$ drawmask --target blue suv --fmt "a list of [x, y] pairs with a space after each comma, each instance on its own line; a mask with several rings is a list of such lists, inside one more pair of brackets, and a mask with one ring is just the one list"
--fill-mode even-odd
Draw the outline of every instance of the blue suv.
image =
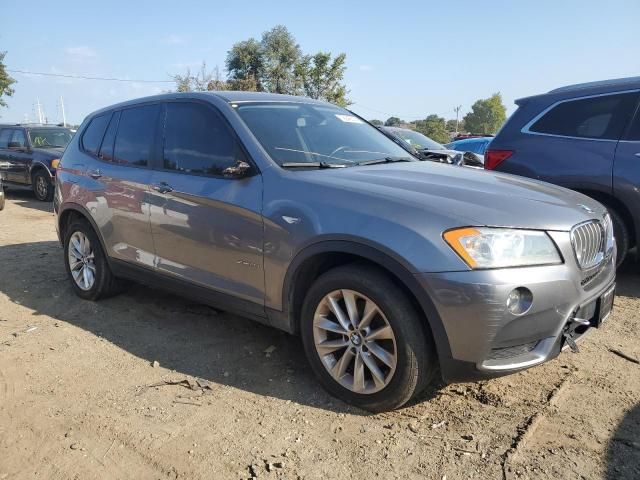
[[637, 245], [640, 227], [640, 76], [574, 85], [553, 90], [547, 93], [517, 100], [518, 108], [491, 143], [485, 157], [485, 168], [539, 179], [578, 191], [591, 197], [605, 205], [611, 214], [618, 250], [618, 264], [622, 263], [629, 249]]

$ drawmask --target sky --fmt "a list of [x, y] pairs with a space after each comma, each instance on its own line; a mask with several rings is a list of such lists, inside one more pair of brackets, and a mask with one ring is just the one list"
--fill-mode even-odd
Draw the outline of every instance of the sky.
[[124, 82], [69, 79], [10, 73], [17, 81], [14, 96], [7, 98], [8, 108], [0, 108], [0, 122], [35, 121], [35, 102], [39, 101], [49, 122], [61, 122], [60, 96], [64, 99], [67, 122], [77, 123], [94, 110], [124, 100], [151, 95], [174, 88], [173, 82], [142, 82], [138, 80], [170, 80], [172, 75], [196, 68], [203, 62], [223, 70], [226, 54], [233, 43], [260, 35], [279, 23], [288, 27], [305, 53], [325, 51], [347, 54], [346, 82], [353, 111], [370, 119], [385, 119], [394, 115], [408, 121], [434, 114], [455, 119], [454, 107], [461, 105], [461, 118], [476, 100], [500, 91], [510, 114], [514, 109], [513, 100], [572, 83], [640, 75], [638, 32], [640, 21], [640, 0], [470, 1], [345, 1], [182, 1], [110, 0], [106, 2], [52, 0], [3, 0], [0, 27], [0, 51], [7, 51], [5, 62], [7, 69], [137, 80]]

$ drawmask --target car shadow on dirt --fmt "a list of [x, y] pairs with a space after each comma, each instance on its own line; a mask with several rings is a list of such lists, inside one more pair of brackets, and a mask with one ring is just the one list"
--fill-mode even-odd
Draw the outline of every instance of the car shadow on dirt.
[[607, 467], [605, 477], [607, 480], [632, 479], [640, 479], [640, 402], [626, 414], [615, 430], [608, 444], [606, 462]]
[[11, 201], [13, 204], [21, 207], [33, 209], [49, 213], [53, 213], [53, 206], [52, 202], [45, 202], [37, 200], [32, 190], [19, 188], [13, 188], [9, 187], [5, 192], [7, 201]]
[[[210, 307], [137, 284], [132, 284], [120, 295], [97, 302], [84, 301], [74, 294], [65, 272], [60, 244], [53, 241], [39, 242], [0, 246], [0, 263], [3, 267], [0, 277], [0, 290], [14, 302], [34, 310], [33, 315], [45, 315], [84, 329], [136, 356], [147, 361], [151, 370], [154, 361], [162, 367], [174, 371], [169, 375], [174, 382], [189, 377], [195, 377], [262, 395], [338, 412], [365, 415], [369, 413], [345, 404], [326, 393], [318, 383], [307, 363], [299, 338], [235, 315], [220, 312]], [[421, 394], [417, 401], [426, 401], [438, 394], [438, 384]], [[148, 378], [141, 377], [136, 388], [150, 384]]]
[[623, 264], [618, 270], [617, 275], [616, 295], [637, 298], [640, 291], [640, 259], [637, 252], [631, 252]]

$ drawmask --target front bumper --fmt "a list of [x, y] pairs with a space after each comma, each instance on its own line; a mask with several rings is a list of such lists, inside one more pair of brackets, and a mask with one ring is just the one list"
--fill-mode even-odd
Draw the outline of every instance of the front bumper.
[[[500, 376], [543, 363], [557, 356], [567, 344], [566, 337], [567, 330], [572, 330], [576, 339], [597, 323], [601, 297], [615, 285], [615, 251], [601, 266], [597, 275], [586, 279], [575, 262], [570, 245], [569, 234], [565, 232], [550, 232], [564, 257], [564, 263], [559, 265], [491, 270], [418, 274], [416, 278], [433, 303], [442, 325], [443, 334], [436, 340], [443, 378], [447, 381], [463, 381]], [[523, 286], [533, 293], [533, 301], [529, 310], [520, 315], [512, 314], [507, 308], [507, 297], [512, 290]], [[576, 319], [582, 319], [581, 325], [576, 325]]]

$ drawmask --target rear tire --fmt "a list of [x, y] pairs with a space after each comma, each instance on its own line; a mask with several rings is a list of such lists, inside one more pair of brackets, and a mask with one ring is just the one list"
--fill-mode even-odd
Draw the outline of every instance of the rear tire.
[[48, 174], [42, 170], [38, 170], [33, 176], [32, 181], [32, 185], [33, 191], [37, 199], [41, 201], [50, 202], [52, 201], [54, 193], [54, 186]]
[[[368, 265], [352, 264], [332, 269], [320, 276], [311, 287], [303, 304], [301, 320], [301, 334], [306, 354], [313, 370], [327, 391], [348, 403], [373, 412], [387, 411], [401, 407], [415, 395], [423, 391], [433, 378], [436, 368], [435, 350], [430, 331], [404, 292], [383, 271]], [[332, 351], [330, 342], [336, 342], [342, 346]], [[336, 314], [336, 304], [343, 318]], [[373, 318], [364, 326], [367, 318]], [[375, 307], [377, 313], [371, 314]]]
[[120, 293], [121, 285], [117, 278], [112, 274], [100, 242], [89, 222], [80, 218], [67, 227], [64, 234], [64, 256], [65, 266], [75, 293], [81, 298], [93, 301]]

